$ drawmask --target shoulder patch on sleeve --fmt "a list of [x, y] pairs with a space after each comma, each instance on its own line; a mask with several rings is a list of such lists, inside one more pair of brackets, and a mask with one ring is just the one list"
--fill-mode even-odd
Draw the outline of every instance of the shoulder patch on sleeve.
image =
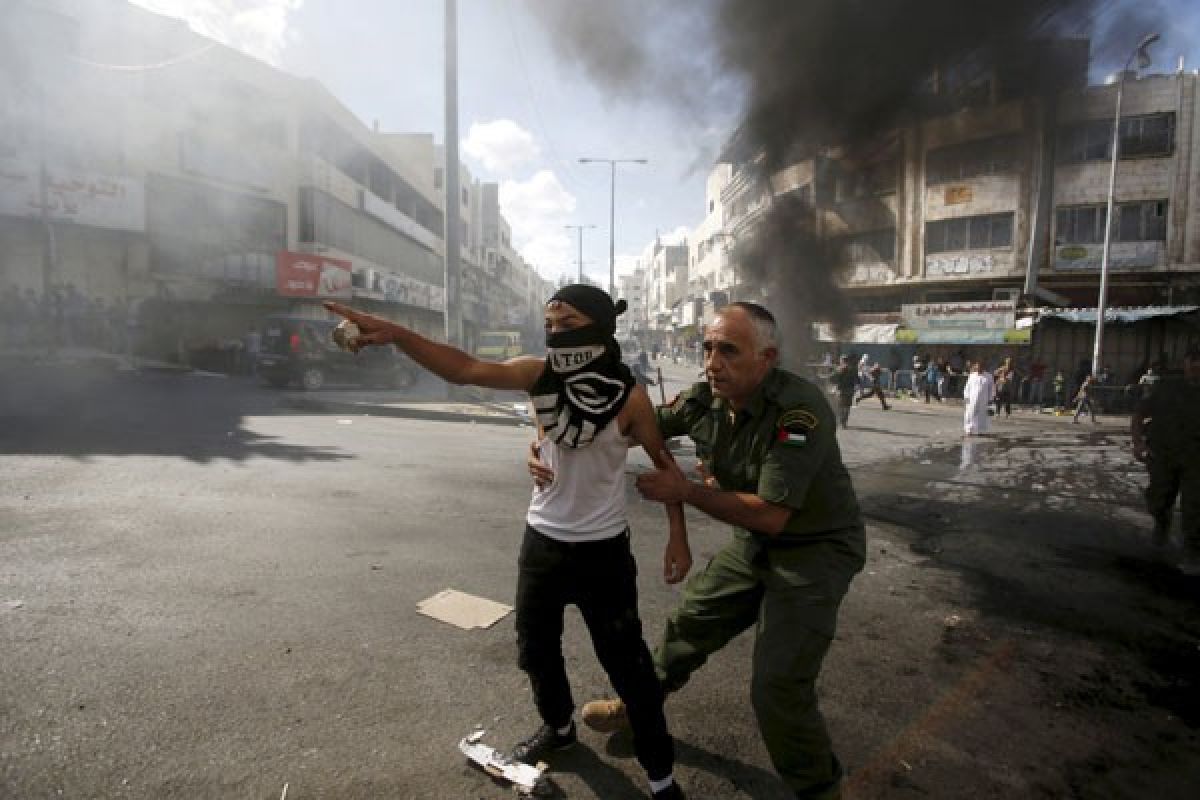
[[793, 409], [782, 414], [779, 418], [777, 425], [776, 440], [785, 446], [794, 447], [803, 447], [808, 443], [809, 435], [818, 425], [818, 419], [814, 414], [805, 409]]
[[784, 413], [779, 419], [778, 424], [781, 429], [799, 433], [806, 433], [818, 427], [818, 418], [811, 412], [804, 409], [794, 409]]

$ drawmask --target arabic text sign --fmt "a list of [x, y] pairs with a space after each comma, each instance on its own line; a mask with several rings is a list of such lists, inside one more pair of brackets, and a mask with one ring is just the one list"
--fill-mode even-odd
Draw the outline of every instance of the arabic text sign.
[[[53, 222], [67, 222], [96, 227], [140, 232], [145, 230], [145, 196], [143, 182], [129, 178], [48, 167], [46, 177], [46, 214]], [[10, 159], [0, 159], [0, 214], [39, 219], [42, 213], [40, 170], [36, 165]]]
[[1003, 301], [983, 301], [979, 302], [958, 302], [902, 305], [902, 318], [907, 329], [925, 330], [941, 328], [983, 330], [1007, 330], [1015, 327], [1015, 303]]
[[[1110, 244], [1109, 265], [1111, 269], [1124, 269], [1153, 267], [1162, 262], [1163, 242], [1149, 241], [1147, 242], [1114, 242]], [[1097, 271], [1101, 268], [1103, 244], [1068, 244], [1055, 247], [1055, 269], [1065, 271]]]

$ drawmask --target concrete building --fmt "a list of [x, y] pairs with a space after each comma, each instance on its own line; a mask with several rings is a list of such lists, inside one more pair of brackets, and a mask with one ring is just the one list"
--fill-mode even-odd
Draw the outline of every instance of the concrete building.
[[726, 211], [721, 194], [729, 184], [732, 174], [732, 165], [718, 162], [710, 172], [706, 182], [705, 217], [693, 230], [689, 242], [689, 264], [687, 284], [687, 299], [702, 303], [701, 320], [705, 325], [711, 320], [715, 311], [732, 299], [735, 276], [734, 262], [730, 255], [737, 244], [735, 235], [726, 229]]
[[646, 272], [641, 266], [637, 266], [631, 273], [617, 275], [617, 297], [625, 299], [627, 306], [626, 312], [618, 318], [618, 334], [620, 338], [633, 338], [640, 341], [644, 336], [648, 328], [648, 316], [647, 297], [645, 284]]
[[[185, 24], [127, 4], [84, 0], [16, 0], [5, 11], [0, 76], [0, 223], [0, 283], [62, 305], [86, 304], [142, 330], [143, 345], [178, 353], [239, 336], [268, 312], [325, 315], [318, 302], [325, 297], [348, 298], [430, 335], [442, 335], [444, 305], [442, 152], [429, 134], [391, 134], [365, 125], [318, 83], [301, 80], [190, 31]], [[480, 184], [462, 166], [463, 328], [472, 333], [520, 310], [532, 314], [541, 279], [513, 252], [499, 207], [486, 208]], [[485, 269], [485, 224], [505, 231], [499, 254], [521, 270], [496, 274]]]
[[[796, 191], [809, 200], [818, 234], [840, 244], [840, 280], [859, 315], [856, 345], [908, 344], [906, 351], [929, 345], [1011, 348], [1031, 343], [1029, 326], [1017, 327], [1018, 310], [1029, 306], [1096, 306], [1110, 163], [1115, 86], [1084, 86], [1081, 68], [1079, 84], [1053, 97], [1007, 96], [990, 74], [970, 98], [940, 97], [943, 113], [928, 113], [904, 129], [883, 132], [873, 146], [852, 154], [833, 148], [762, 180], [752, 154], [735, 164], [722, 196], [727, 211], [726, 230], [744, 236], [778, 195]], [[1200, 163], [1195, 155], [1200, 139], [1197, 73], [1180, 70], [1172, 74], [1128, 75], [1125, 84], [1108, 302], [1110, 306], [1184, 306], [1200, 303]], [[1145, 360], [1147, 346], [1115, 334], [1106, 341], [1106, 358], [1130, 367]], [[981, 302], [1004, 318], [979, 331], [980, 319], [966, 319]], [[1069, 354], [1055, 346], [1056, 358], [1074, 360], [1082, 355], [1077, 344]]]

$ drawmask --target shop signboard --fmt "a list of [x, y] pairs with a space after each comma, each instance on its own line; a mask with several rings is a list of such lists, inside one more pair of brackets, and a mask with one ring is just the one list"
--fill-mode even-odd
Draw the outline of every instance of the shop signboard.
[[896, 341], [900, 343], [953, 344], [1029, 344], [1029, 329], [1017, 330], [1015, 318], [1015, 305], [1012, 301], [949, 302], [948, 303], [906, 304], [901, 306], [902, 326], [896, 330]]
[[352, 266], [350, 261], [313, 254], [300, 253], [284, 250], [277, 253], [277, 290], [280, 295], [294, 297], [350, 298], [352, 294]]
[[[143, 182], [130, 178], [52, 167], [46, 169], [46, 213], [51, 222], [66, 222], [108, 229], [144, 232], [146, 228], [145, 194]], [[0, 159], [0, 215], [39, 219], [42, 213], [40, 170], [38, 165], [13, 159]]]
[[[1155, 240], [1145, 242], [1114, 242], [1110, 244], [1109, 267], [1114, 270], [1146, 268], [1155, 266], [1162, 262], [1163, 243]], [[1103, 251], [1103, 244], [1068, 244], [1055, 247], [1055, 269], [1062, 271], [1100, 271]]]

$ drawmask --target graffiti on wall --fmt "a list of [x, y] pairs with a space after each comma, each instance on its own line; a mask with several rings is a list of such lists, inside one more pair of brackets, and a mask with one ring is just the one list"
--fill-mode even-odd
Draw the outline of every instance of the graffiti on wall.
[[886, 263], [875, 263], [873, 264], [858, 264], [846, 275], [846, 282], [852, 284], [870, 284], [889, 283], [896, 280], [896, 270]]
[[926, 275], [930, 277], [937, 276], [956, 276], [985, 274], [993, 272], [997, 265], [994, 258], [991, 254], [961, 254], [957, 255], [931, 255], [926, 257]]

